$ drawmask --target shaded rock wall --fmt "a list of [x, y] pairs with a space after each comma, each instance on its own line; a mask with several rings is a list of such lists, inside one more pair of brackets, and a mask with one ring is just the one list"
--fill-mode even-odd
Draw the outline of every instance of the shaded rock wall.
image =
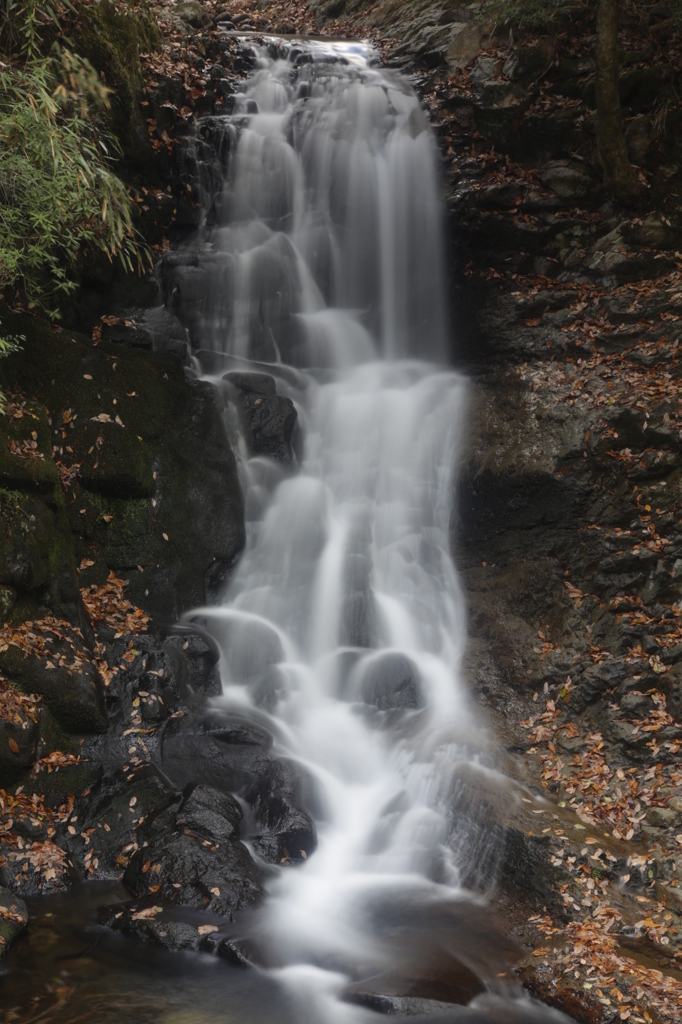
[[2, 424], [0, 508], [4, 526], [0, 543], [0, 583], [4, 618], [50, 613], [79, 622], [79, 588], [104, 581], [111, 570], [129, 582], [129, 597], [155, 616], [170, 622], [188, 608], [205, 603], [216, 593], [242, 548], [244, 539], [243, 506], [235, 459], [229, 446], [217, 391], [185, 371], [178, 357], [100, 342], [51, 327], [31, 317], [6, 314], [2, 321], [9, 331], [26, 336], [23, 350], [0, 364], [2, 387], [12, 395], [9, 418]]

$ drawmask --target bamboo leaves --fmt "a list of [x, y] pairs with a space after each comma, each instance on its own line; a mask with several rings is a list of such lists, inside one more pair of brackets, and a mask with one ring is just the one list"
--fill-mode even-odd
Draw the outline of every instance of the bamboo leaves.
[[112, 153], [117, 153], [117, 141], [99, 129], [94, 112], [109, 104], [109, 92], [88, 62], [67, 50], [56, 49], [47, 57], [31, 57], [23, 62], [0, 65], [0, 290], [21, 288], [30, 304], [53, 312], [61, 297], [75, 290], [79, 264], [88, 250], [101, 250], [110, 261], [119, 257], [126, 270], [142, 269], [143, 250], [133, 227], [130, 201], [124, 185], [111, 169]]

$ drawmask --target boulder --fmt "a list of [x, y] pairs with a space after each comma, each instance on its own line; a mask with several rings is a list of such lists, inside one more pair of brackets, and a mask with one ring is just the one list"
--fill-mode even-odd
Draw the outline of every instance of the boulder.
[[482, 26], [478, 25], [473, 21], [457, 22], [451, 25], [449, 39], [446, 52], [446, 58], [449, 68], [454, 71], [466, 67], [479, 51], [483, 32]]
[[389, 652], [372, 658], [360, 665], [362, 699], [368, 704], [376, 706], [380, 710], [405, 709], [418, 709], [424, 707], [425, 702], [418, 670], [412, 661], [404, 655], [397, 652]]
[[67, 650], [63, 653], [71, 667], [54, 664], [59, 651], [56, 644], [54, 655], [39, 657], [33, 654], [25, 654], [17, 647], [9, 645], [6, 650], [0, 652], [0, 670], [26, 693], [40, 696], [64, 731], [73, 734], [94, 734], [104, 732], [107, 727], [107, 719], [104, 703], [102, 682], [95, 665], [80, 658], [75, 660], [72, 652]]
[[185, 361], [188, 349], [186, 330], [176, 316], [164, 306], [157, 306], [150, 309], [136, 309], [126, 310], [111, 323], [104, 323], [102, 327], [102, 336], [105, 340], [127, 346], [174, 354]]
[[33, 615], [37, 607], [43, 606], [58, 616], [66, 618], [76, 623], [80, 622], [80, 598], [75, 568], [73, 544], [63, 503], [54, 506], [27, 490], [3, 489], [0, 493], [0, 583], [6, 590], [5, 607], [15, 615], [18, 609], [24, 612], [24, 616]]
[[673, 808], [669, 807], [661, 807], [655, 806], [647, 808], [646, 815], [646, 820], [647, 824], [658, 828], [666, 829], [671, 828], [678, 828], [682, 819], [682, 814]]
[[193, 28], [202, 28], [204, 17], [204, 12], [201, 4], [192, 0], [185, 0], [173, 7], [173, 13]]
[[217, 665], [219, 653], [208, 635], [202, 636], [191, 630], [176, 627], [165, 637], [149, 635], [139, 637], [135, 642], [141, 656], [133, 661], [125, 676], [118, 676], [111, 692], [118, 692], [131, 711], [131, 700], [139, 698], [141, 715], [145, 722], [162, 722], [174, 709], [195, 710], [203, 697], [218, 696], [222, 691]]
[[[69, 851], [75, 863], [81, 866], [87, 853], [95, 877], [111, 877], [126, 868], [138, 844], [143, 842], [142, 835], [147, 836], [157, 819], [169, 808], [178, 807], [182, 795], [147, 767], [134, 779], [129, 782], [123, 775], [117, 774], [105, 780], [96, 798], [90, 801], [84, 812], [78, 834], [69, 840]], [[89, 830], [89, 842], [85, 844], [80, 833]]]
[[147, 896], [152, 885], [159, 887], [154, 890], [154, 900], [165, 905], [181, 905], [209, 911], [232, 920], [237, 912], [260, 902], [264, 894], [261, 873], [243, 845], [236, 840], [214, 844], [188, 832], [174, 831], [160, 836], [134, 854], [124, 874], [123, 883], [137, 897]]
[[540, 179], [545, 185], [562, 198], [571, 199], [583, 198], [599, 191], [599, 184], [578, 162], [560, 161], [552, 161], [540, 172]]
[[252, 841], [255, 849], [269, 862], [276, 864], [303, 860], [315, 850], [317, 843], [315, 825], [305, 806], [313, 798], [311, 782], [298, 766], [288, 760], [276, 760], [271, 763], [268, 768], [244, 793], [244, 798], [253, 811], [255, 821]]
[[272, 735], [263, 728], [235, 716], [215, 713], [171, 719], [165, 724], [161, 739], [161, 762], [165, 774], [178, 786], [197, 783], [212, 787], [224, 793], [237, 793], [243, 791], [268, 771], [271, 761], [269, 753], [273, 741]]
[[31, 776], [30, 783], [31, 791], [43, 797], [46, 805], [53, 808], [66, 804], [70, 796], [78, 797], [88, 795], [100, 782], [103, 773], [102, 764], [97, 761], [85, 761], [64, 765], [53, 771], [43, 769], [36, 774]]
[[292, 438], [297, 421], [297, 412], [291, 399], [277, 395], [275, 380], [269, 375], [257, 373], [230, 371], [222, 377], [235, 389], [245, 433], [245, 439], [250, 452], [253, 456], [265, 456], [289, 463], [293, 461]]
[[207, 786], [196, 786], [183, 804], [177, 816], [177, 824], [198, 833], [204, 838], [220, 843], [237, 838], [243, 813], [239, 804], [230, 794], [226, 794]]
[[25, 770], [31, 766], [36, 758], [39, 734], [39, 721], [18, 710], [10, 717], [2, 717], [2, 706], [0, 702], [0, 788], [5, 788], [9, 781], [13, 780]]

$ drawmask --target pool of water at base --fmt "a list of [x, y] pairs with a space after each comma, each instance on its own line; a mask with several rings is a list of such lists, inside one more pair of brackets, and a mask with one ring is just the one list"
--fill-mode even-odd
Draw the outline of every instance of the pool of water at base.
[[[254, 1024], [321, 1024], [346, 1017], [338, 1000], [339, 990], [330, 987], [326, 1010], [323, 999], [311, 1004], [308, 980], [302, 977], [300, 986], [289, 976], [280, 978], [277, 972], [239, 967], [202, 952], [174, 953], [124, 937], [99, 924], [98, 909], [130, 898], [120, 884], [104, 882], [79, 884], [67, 893], [29, 900], [30, 928], [17, 940], [0, 970], [0, 1024]], [[569, 1018], [529, 999], [519, 986], [477, 996], [466, 1007], [422, 998], [394, 1000], [390, 1015], [404, 1016], [412, 1024], [554, 1024], [570, 1024]], [[347, 1024], [379, 1024], [387, 1014], [367, 1005], [358, 1005], [351, 993], [347, 994]]]

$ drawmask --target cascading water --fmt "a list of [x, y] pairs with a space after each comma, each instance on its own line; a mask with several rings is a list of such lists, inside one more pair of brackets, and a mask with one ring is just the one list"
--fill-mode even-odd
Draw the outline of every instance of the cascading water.
[[448, 338], [435, 147], [417, 99], [405, 81], [372, 65], [371, 52], [364, 45], [308, 43], [260, 51], [257, 70], [231, 115], [210, 126], [226, 165], [225, 179], [215, 188], [216, 167], [208, 179], [207, 224], [197, 249], [196, 268], [178, 282], [195, 346], [212, 367], [274, 375], [279, 394], [292, 398], [299, 412], [299, 468], [241, 452], [248, 521], [248, 546], [220, 606], [196, 611], [222, 645], [223, 706], [267, 717], [281, 755], [291, 758], [312, 783], [317, 849], [285, 851], [298, 865], [279, 869], [253, 930], [265, 958], [298, 1001], [299, 1019], [343, 1021], [369, 1012], [336, 999], [338, 992], [416, 992], [425, 977], [436, 992], [444, 975], [464, 977], [473, 998], [464, 1020], [551, 1020], [553, 1013], [507, 996], [479, 996], [483, 988], [493, 989], [501, 944], [486, 934], [484, 903], [462, 887], [483, 847], [466, 843], [453, 811], [456, 774], [461, 767], [481, 760], [482, 743], [460, 679], [465, 633], [463, 605], [449, 552], [453, 478], [466, 404], [465, 381], [444, 368]]

